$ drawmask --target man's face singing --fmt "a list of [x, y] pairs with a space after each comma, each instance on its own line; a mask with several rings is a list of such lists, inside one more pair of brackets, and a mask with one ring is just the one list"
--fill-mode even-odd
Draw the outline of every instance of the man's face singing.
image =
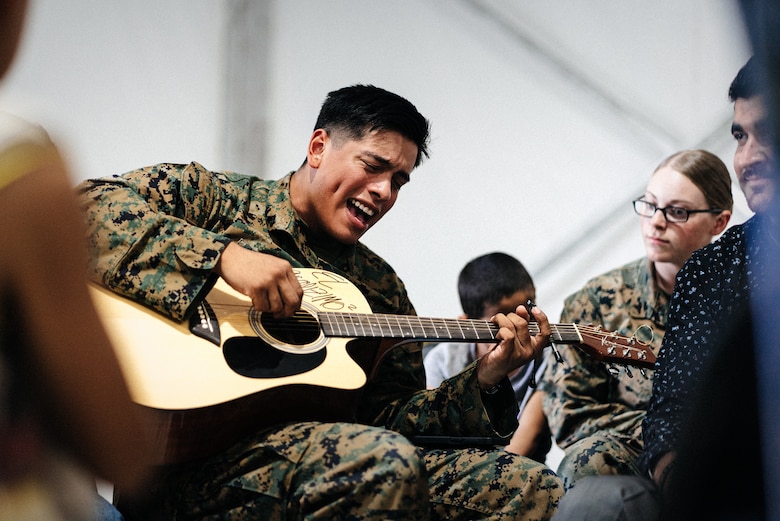
[[307, 179], [299, 179], [293, 186], [293, 203], [300, 215], [313, 231], [329, 236], [344, 244], [353, 244], [391, 209], [397, 198], [400, 188], [410, 180], [410, 174], [415, 165], [418, 148], [412, 141], [395, 131], [369, 131], [361, 138], [355, 139], [334, 131], [329, 135], [324, 129], [317, 129], [310, 140], [308, 160], [309, 168], [296, 175], [304, 174]]

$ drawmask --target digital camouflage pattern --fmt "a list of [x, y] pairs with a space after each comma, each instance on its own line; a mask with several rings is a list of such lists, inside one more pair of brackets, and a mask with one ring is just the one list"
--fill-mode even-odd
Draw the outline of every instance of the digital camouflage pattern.
[[230, 241], [236, 241], [247, 248], [285, 258], [295, 267], [319, 267], [344, 275], [361, 289], [375, 312], [409, 313], [413, 311], [405, 296], [403, 287], [390, 266], [363, 245], [346, 246], [328, 256], [333, 262], [320, 258], [307, 241], [305, 225], [297, 220], [289, 200], [289, 175], [278, 181], [267, 181], [230, 172], [210, 172], [196, 162], [188, 165], [161, 164], [133, 171], [123, 175], [85, 182], [80, 187], [82, 201], [87, 212], [88, 237], [92, 250], [91, 277], [114, 290], [178, 320], [183, 319], [198, 299], [206, 294], [218, 277], [213, 272], [221, 252]]
[[147, 519], [200, 519], [252, 521], [269, 519], [358, 519], [411, 521], [434, 519], [461, 519], [528, 520], [547, 519], [557, 506], [562, 490], [560, 480], [547, 468], [502, 450], [487, 451], [482, 449], [442, 450], [417, 448], [400, 435], [389, 430], [344, 423], [326, 424], [305, 422], [259, 434], [254, 438], [256, 445], [247, 441], [201, 465], [184, 467], [165, 480], [165, 490], [176, 489], [178, 494], [168, 494], [166, 507]]
[[[547, 369], [539, 388], [544, 392], [543, 407], [556, 442], [566, 452], [557, 471], [568, 490], [580, 476], [599, 474], [638, 474], [637, 458], [642, 449], [642, 424], [652, 391], [652, 370], [645, 370], [645, 378], [638, 369], [617, 367], [614, 375], [604, 363], [589, 357], [573, 346], [559, 346], [559, 352], [565, 361], [557, 363], [550, 349], [547, 353]], [[635, 336], [639, 340], [650, 345], [655, 354], [659, 352], [667, 320], [669, 296], [656, 286], [648, 258], [641, 258], [590, 280], [581, 290], [567, 297], [560, 319], [562, 323], [594, 324], [627, 337]]]
[[347, 423], [324, 424], [312, 422], [303, 422], [263, 432], [200, 465], [187, 465], [170, 471], [158, 493], [162, 493], [164, 507], [143, 519], [157, 520], [188, 520], [203, 519], [245, 521], [280, 519], [357, 519], [417, 520], [429, 519], [429, 497], [425, 468], [416, 448], [400, 435], [388, 430]]
[[[517, 405], [510, 386], [483, 402], [474, 365], [436, 390], [425, 390], [421, 345], [409, 344], [390, 350], [365, 390], [353, 420], [367, 425], [305, 423], [282, 426], [254, 434], [228, 451], [196, 465], [170, 469], [155, 491], [164, 505], [161, 519], [203, 519], [411, 519], [549, 519], [563, 491], [561, 482], [553, 472], [532, 460], [500, 451], [442, 451], [436, 458], [428, 457], [398, 434], [442, 434], [510, 437], [517, 424]], [[275, 182], [228, 172], [211, 172], [195, 162], [187, 165], [162, 164], [103, 179], [86, 181], [79, 186], [92, 254], [90, 274], [94, 280], [174, 318], [182, 320], [217, 279], [213, 270], [228, 241], [237, 241], [247, 248], [285, 258], [294, 266], [322, 268], [343, 275], [359, 288], [375, 313], [415, 314], [402, 282], [387, 263], [363, 245], [315, 244], [289, 202], [289, 175]], [[429, 486], [420, 491], [419, 476], [428, 474]], [[325, 479], [335, 473], [341, 477], [342, 482]], [[452, 459], [461, 466], [449, 468]]]

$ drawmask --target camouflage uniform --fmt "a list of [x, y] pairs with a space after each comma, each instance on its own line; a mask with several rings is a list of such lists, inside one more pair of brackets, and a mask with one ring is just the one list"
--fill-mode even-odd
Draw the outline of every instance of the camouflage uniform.
[[[556, 363], [552, 352], [548, 350], [547, 370], [539, 388], [544, 392], [543, 407], [556, 442], [566, 452], [557, 471], [568, 490], [579, 477], [602, 474], [640, 474], [637, 459], [643, 448], [641, 427], [652, 390], [652, 370], [645, 370], [646, 378], [636, 368], [618, 368], [614, 375], [605, 364], [589, 357], [573, 346], [560, 346], [559, 350], [565, 363]], [[567, 298], [561, 316], [561, 323], [593, 324], [625, 336], [632, 336], [651, 345], [654, 353], [658, 353], [667, 321], [669, 295], [657, 288], [648, 259], [642, 258], [590, 280], [585, 287]]]
[[[474, 365], [433, 391], [426, 391], [420, 345], [410, 344], [390, 351], [366, 387], [352, 423], [294, 423], [256, 432], [227, 451], [204, 461], [167, 469], [154, 494], [160, 498], [156, 516], [163, 519], [405, 519], [549, 519], [563, 491], [560, 481], [549, 469], [530, 460], [498, 450], [423, 450], [412, 445], [403, 434], [511, 435], [516, 426], [517, 405], [509, 385], [489, 398], [480, 394]], [[233, 173], [212, 173], [196, 163], [185, 165], [160, 164], [116, 177], [88, 181], [79, 186], [93, 252], [91, 276], [112, 289], [181, 320], [214, 284], [219, 254], [230, 241], [289, 260], [293, 266], [324, 268], [347, 277], [361, 290], [375, 313], [415, 314], [404, 287], [391, 266], [363, 245], [319, 244], [296, 214], [289, 200], [290, 175], [273, 182]]]

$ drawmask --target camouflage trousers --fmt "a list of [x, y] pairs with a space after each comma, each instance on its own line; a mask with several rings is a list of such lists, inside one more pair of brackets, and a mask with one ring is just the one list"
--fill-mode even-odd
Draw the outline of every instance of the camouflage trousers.
[[312, 423], [293, 424], [249, 438], [226, 452], [203, 463], [182, 467], [158, 480], [151, 508], [137, 514], [121, 509], [128, 520], [224, 520], [237, 521], [260, 520], [398, 520], [411, 521], [435, 519], [461, 520], [484, 519], [507, 520], [546, 520], [552, 516], [563, 493], [562, 483], [550, 469], [532, 460], [500, 450], [467, 449], [425, 450], [415, 447], [404, 437], [388, 430], [347, 423]]
[[587, 476], [610, 475], [627, 475], [638, 476], [643, 474], [637, 462], [643, 448], [643, 443], [639, 440], [606, 432], [602, 432], [582, 439], [567, 447], [557, 470], [558, 475], [563, 479], [564, 486], [567, 491], [574, 487], [577, 481]]

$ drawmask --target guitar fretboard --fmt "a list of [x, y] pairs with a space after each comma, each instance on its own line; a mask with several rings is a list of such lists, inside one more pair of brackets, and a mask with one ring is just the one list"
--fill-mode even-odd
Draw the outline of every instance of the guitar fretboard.
[[[456, 340], [485, 341], [494, 340], [499, 329], [497, 325], [491, 322], [479, 320], [428, 318], [412, 316], [353, 313], [335, 313], [321, 312], [317, 315], [324, 335], [330, 337], [393, 338], [410, 340], [431, 341]], [[565, 344], [582, 343], [582, 338], [575, 324], [552, 324], [552, 342]], [[531, 334], [536, 335], [539, 331], [538, 325], [531, 321], [529, 328]]]

